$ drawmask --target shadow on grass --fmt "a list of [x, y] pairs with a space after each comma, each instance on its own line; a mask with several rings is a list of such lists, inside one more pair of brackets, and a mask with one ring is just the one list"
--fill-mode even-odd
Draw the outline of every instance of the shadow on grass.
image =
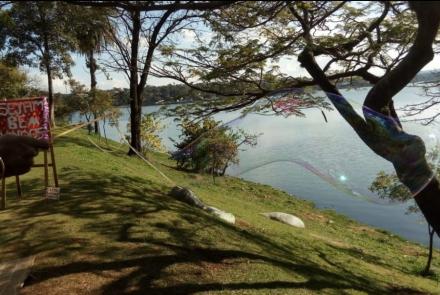
[[[303, 288], [316, 291], [324, 289], [353, 289], [373, 293], [381, 290], [361, 282], [355, 283], [362, 283], [365, 287], [356, 287], [351, 279], [309, 265], [297, 264], [243, 251], [199, 248], [186, 248], [160, 243], [160, 245], [177, 250], [177, 254], [149, 256], [131, 259], [100, 263], [78, 262], [59, 267], [49, 267], [42, 270], [37, 282], [43, 280], [61, 276], [69, 275], [73, 273], [119, 270], [126, 268], [135, 267], [135, 271], [112, 282], [100, 290], [103, 294], [114, 294], [120, 292], [127, 294], [186, 294], [204, 291], [227, 290], [250, 290], [273, 289], [292, 289]], [[154, 286], [154, 281], [160, 278], [166, 268], [174, 264], [185, 263], [199, 263], [203, 262], [220, 263], [231, 259], [246, 259], [255, 263], [267, 263], [290, 271], [307, 275], [309, 278], [301, 282], [277, 281], [262, 282], [218, 283], [185, 283], [167, 287]]]
[[[35, 270], [36, 279], [30, 284], [35, 286], [44, 281], [73, 274], [113, 271], [119, 275], [99, 289], [102, 294], [185, 294], [205, 291], [228, 290], [296, 289], [301, 288], [317, 291], [329, 289], [342, 293], [347, 289], [379, 294], [385, 291], [379, 283], [358, 274], [347, 265], [335, 264], [327, 269], [308, 258], [314, 254], [318, 256], [320, 252], [305, 244], [276, 241], [254, 230], [241, 229], [221, 221], [204, 212], [172, 199], [165, 194], [166, 187], [132, 175], [119, 175], [114, 172], [99, 172], [85, 171], [77, 167], [71, 166], [60, 169], [60, 177], [63, 181], [61, 201], [42, 201], [36, 196], [20, 202], [12, 202], [9, 211], [12, 219], [4, 221], [1, 239], [2, 245], [13, 243], [15, 252], [22, 256], [49, 252], [51, 257], [59, 257], [68, 262], [54, 265], [38, 265]], [[198, 282], [198, 277], [182, 272], [185, 282], [172, 280], [165, 285], [157, 285], [157, 280], [166, 279], [169, 268], [187, 264], [196, 265], [204, 272], [203, 263], [223, 265], [232, 261], [234, 266], [248, 271], [249, 267], [240, 264], [247, 263], [280, 269], [290, 274], [298, 281], [236, 282], [225, 283], [203, 279]], [[41, 185], [40, 181], [33, 179], [23, 180], [23, 190], [37, 194]], [[87, 260], [78, 257], [87, 252]], [[69, 140], [68, 144], [76, 144], [77, 140]], [[223, 242], [213, 236], [220, 235]]]

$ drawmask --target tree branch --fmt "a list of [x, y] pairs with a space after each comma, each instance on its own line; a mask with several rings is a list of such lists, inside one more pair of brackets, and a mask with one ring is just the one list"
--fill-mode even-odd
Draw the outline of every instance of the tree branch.
[[361, 134], [364, 134], [367, 127], [365, 120], [359, 115], [357, 113], [348, 102], [342, 99], [342, 96], [335, 85], [333, 85], [320, 67], [317, 63], [311, 50], [306, 47], [300, 55], [299, 54], [298, 60], [300, 63], [308, 72], [325, 93], [338, 111], [343, 117], [353, 128], [360, 136], [362, 138]]
[[139, 83], [139, 85], [137, 85], [138, 89], [139, 92], [143, 91], [144, 88], [147, 81], [147, 79], [150, 69], [154, 52], [158, 44], [157, 43], [157, 38], [159, 34], [160, 31], [167, 20], [176, 10], [172, 8], [171, 8], [165, 12], [162, 16], [158, 23], [154, 27], [152, 35], [149, 41], [149, 45], [147, 53], [145, 60], [144, 66], [141, 77]]
[[175, 1], [174, 3], [166, 4], [156, 4], [152, 1], [136, 1], [136, 3], [132, 3], [129, 1], [70, 1], [67, 3], [78, 5], [90, 6], [99, 7], [116, 7], [121, 8], [128, 11], [159, 11], [172, 9], [181, 10], [206, 10], [215, 9], [230, 5], [237, 1], [189, 1], [183, 2]]
[[384, 9], [381, 15], [374, 21], [370, 24], [366, 30], [362, 31], [362, 33], [354, 39], [340, 45], [335, 48], [323, 48], [314, 50], [314, 55], [316, 56], [327, 53], [338, 54], [339, 51], [342, 50], [347, 52], [352, 50], [356, 46], [363, 40], [368, 37], [370, 33], [374, 30], [379, 27], [379, 26], [385, 18], [389, 11], [390, 7], [390, 3], [386, 0], [384, 3]]
[[391, 115], [388, 108], [393, 96], [405, 87], [425, 65], [431, 61], [434, 55], [432, 45], [438, 31], [440, 19], [440, 3], [436, 2], [421, 1], [419, 2], [409, 2], [412, 10], [415, 11], [419, 25], [418, 26], [416, 38], [413, 45], [410, 49], [408, 53], [397, 66], [376, 83], [376, 84], [369, 92], [364, 102], [364, 106], [386, 115]]

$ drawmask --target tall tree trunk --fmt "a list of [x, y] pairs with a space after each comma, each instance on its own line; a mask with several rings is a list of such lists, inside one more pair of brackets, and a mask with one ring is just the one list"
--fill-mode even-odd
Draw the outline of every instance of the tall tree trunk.
[[48, 82], [48, 99], [50, 114], [51, 126], [54, 127], [55, 127], [55, 110], [53, 92], [53, 84], [52, 71], [49, 64], [46, 65], [46, 70]]
[[[131, 30], [132, 36], [131, 44], [130, 73], [130, 101], [131, 115], [130, 119], [131, 125], [131, 147], [140, 152], [142, 147], [141, 136], [141, 132], [140, 128], [142, 117], [142, 104], [143, 100], [142, 96], [148, 77], [152, 62], [154, 52], [158, 44], [157, 42], [160, 31], [166, 21], [175, 10], [176, 9], [168, 9], [162, 16], [154, 28], [149, 41], [147, 54], [146, 56], [144, 66], [139, 80], [138, 72], [139, 39], [142, 23], [139, 10], [131, 11], [132, 26]], [[130, 156], [136, 153], [130, 149], [128, 153]]]
[[[132, 33], [133, 38], [132, 40], [130, 74], [130, 96], [131, 118], [131, 146], [140, 152], [142, 147], [141, 136], [141, 131], [140, 127], [142, 118], [142, 114], [143, 92], [146, 85], [153, 58], [154, 52], [158, 44], [156, 42], [162, 27], [168, 18], [174, 11], [174, 9], [170, 9], [164, 13], [156, 25], [152, 33], [152, 35], [149, 41], [147, 54], [140, 78], [138, 78], [138, 56], [139, 38], [141, 27], [140, 11], [136, 11], [132, 12], [132, 22], [133, 20]], [[135, 153], [131, 150], [129, 150], [129, 156]]]
[[55, 109], [53, 93], [53, 81], [51, 65], [52, 62], [50, 54], [50, 49], [47, 35], [45, 33], [44, 38], [44, 44], [43, 62], [46, 68], [46, 72], [48, 80], [48, 100], [49, 104], [50, 116], [51, 126], [55, 128]]
[[93, 119], [95, 120], [94, 123], [94, 133], [98, 135], [100, 135], [99, 121], [95, 119], [99, 118], [97, 117], [99, 116], [95, 113], [93, 113]]
[[93, 49], [89, 51], [88, 56], [88, 60], [90, 76], [90, 87], [91, 91], [97, 90], [96, 89], [97, 84], [96, 75], [97, 66], [96, 64], [96, 60], [94, 57], [94, 51]]
[[[95, 50], [91, 49], [88, 54], [88, 61], [90, 76], [90, 89], [93, 96], [97, 95], [96, 94], [95, 92], [96, 90], [97, 82], [96, 77], [96, 73], [97, 67], [96, 60], [94, 57], [94, 51]], [[94, 130], [95, 134], [100, 134], [99, 125], [99, 121], [95, 121], [94, 124]], [[95, 111], [93, 114], [93, 119], [96, 120], [98, 116], [97, 115]], [[92, 98], [95, 99], [95, 97]]]
[[432, 227], [440, 238], [440, 188], [439, 181], [434, 177], [424, 189], [414, 197], [417, 204], [427, 221]]
[[[131, 51], [130, 70], [129, 68], [130, 76], [130, 108], [131, 112], [130, 117], [131, 133], [130, 131], [131, 136], [130, 141], [131, 147], [137, 151], [141, 151], [141, 134], [140, 130], [142, 110], [141, 106], [142, 104], [141, 95], [138, 91], [138, 60], [139, 40], [141, 27], [140, 12], [138, 11], [133, 11], [131, 16], [132, 18], [132, 36]], [[133, 155], [136, 153], [130, 148], [127, 155]]]
[[432, 261], [433, 253], [433, 241], [435, 232], [434, 229], [432, 229], [430, 225], [428, 225], [429, 241], [429, 251], [427, 263], [425, 268], [422, 273], [423, 276], [427, 276], [430, 274], [430, 270]]
[[222, 170], [220, 174], [220, 176], [224, 176], [226, 171], [228, 167], [228, 166], [227, 162], [222, 169]]
[[[130, 86], [130, 97], [135, 97], [135, 99], [130, 99], [130, 108], [131, 112], [130, 117], [130, 125], [131, 129], [130, 132], [131, 136], [130, 141], [131, 147], [140, 152], [141, 150], [141, 132], [140, 127], [141, 123], [142, 109], [138, 102], [139, 97], [138, 97], [136, 88], [135, 86], [133, 90]], [[135, 153], [131, 148], [127, 155], [134, 155]]]

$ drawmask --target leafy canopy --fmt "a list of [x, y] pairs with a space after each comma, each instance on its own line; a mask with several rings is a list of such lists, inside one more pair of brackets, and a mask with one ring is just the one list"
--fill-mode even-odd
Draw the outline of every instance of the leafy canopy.
[[176, 161], [179, 168], [192, 170], [198, 172], [208, 172], [214, 175], [224, 175], [229, 165], [239, 163], [238, 152], [241, 145], [256, 146], [257, 136], [246, 133], [242, 130], [234, 131], [229, 126], [220, 125], [220, 122], [208, 117], [199, 122], [195, 122], [185, 116], [179, 124], [182, 130], [181, 141], [175, 143], [177, 150], [171, 157]]

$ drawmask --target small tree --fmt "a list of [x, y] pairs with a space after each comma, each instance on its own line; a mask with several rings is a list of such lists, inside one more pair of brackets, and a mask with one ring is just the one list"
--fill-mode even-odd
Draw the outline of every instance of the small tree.
[[164, 149], [159, 133], [163, 130], [165, 126], [161, 124], [156, 115], [154, 114], [145, 114], [142, 119], [141, 126], [141, 132], [142, 152], [145, 156], [149, 151], [163, 151]]
[[186, 169], [198, 172], [206, 172], [210, 173], [214, 176], [223, 176], [230, 164], [239, 164], [238, 154], [240, 146], [244, 145], [255, 146], [257, 137], [256, 135], [248, 134], [242, 130], [234, 131], [229, 127], [221, 125], [216, 121], [211, 118], [206, 118], [200, 122], [193, 122], [187, 117], [182, 120], [180, 125], [182, 129], [181, 142], [175, 144], [178, 150], [171, 156], [177, 162], [177, 166], [182, 169]]
[[[110, 92], [97, 89], [88, 90], [85, 85], [80, 84], [78, 81], [72, 79], [68, 81], [71, 89], [71, 93], [66, 99], [66, 105], [70, 107], [71, 110], [79, 111], [81, 115], [85, 117], [87, 122], [90, 122], [92, 118], [96, 119], [100, 117], [105, 115], [106, 113], [111, 112], [116, 116], [118, 116], [117, 112], [115, 112], [115, 109], [112, 104], [112, 96]], [[92, 128], [90, 124], [89, 134]]]
[[[161, 151], [165, 150], [163, 145], [159, 133], [166, 127], [162, 124], [161, 124], [155, 113], [151, 113], [149, 114], [144, 114], [140, 125], [141, 137], [141, 148], [140, 152], [147, 157], [149, 152], [154, 151]], [[126, 134], [127, 141], [131, 140], [131, 134]], [[127, 130], [131, 130], [131, 124], [129, 121], [127, 125]]]
[[[371, 192], [377, 193], [380, 198], [389, 200], [393, 202], [405, 203], [410, 201], [410, 205], [407, 209], [407, 214], [416, 213], [420, 214], [420, 210], [415, 203], [413, 196], [407, 187], [401, 183], [395, 173], [388, 174], [384, 171], [380, 171], [369, 188]], [[421, 274], [425, 276], [429, 274], [433, 255], [433, 242], [435, 231], [428, 223], [429, 245], [429, 251], [428, 260], [425, 268]], [[434, 164], [434, 162], [438, 157], [440, 153], [440, 148], [435, 148], [427, 154], [427, 159], [430, 163], [431, 168], [437, 176], [440, 176], [440, 166]]]
[[[79, 111], [80, 115], [84, 116], [87, 122], [90, 122], [91, 118], [91, 114], [89, 112], [89, 100], [88, 91], [86, 86], [75, 80], [71, 79], [68, 81], [70, 88], [70, 93], [65, 99], [65, 103], [68, 109], [72, 111]], [[89, 132], [90, 134], [90, 127]]]

